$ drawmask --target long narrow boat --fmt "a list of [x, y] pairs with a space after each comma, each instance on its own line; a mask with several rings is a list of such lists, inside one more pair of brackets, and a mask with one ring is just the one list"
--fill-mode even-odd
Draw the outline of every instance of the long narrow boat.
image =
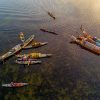
[[36, 64], [40, 64], [41, 62], [41, 61], [34, 59], [29, 59], [31, 58], [24, 60], [22, 58], [18, 58], [15, 62], [18, 64], [29, 65]]
[[31, 58], [35, 59], [39, 58], [50, 57], [52, 56], [52, 54], [48, 54], [36, 53], [32, 53], [28, 54], [18, 55], [15, 56], [19, 58], [27, 57], [28, 59], [28, 57]]
[[96, 44], [93, 44], [85, 40], [80, 40], [74, 36], [71, 36], [72, 40], [73, 41], [85, 48], [97, 54], [100, 54], [100, 47], [95, 45]]
[[22, 49], [21, 44], [19, 44], [17, 45], [10, 50], [6, 53], [0, 57], [0, 61], [2, 61], [9, 57], [13, 55]]
[[52, 33], [50, 34], [59, 35], [55, 32], [46, 30], [46, 29], [41, 28], [40, 30], [43, 32]]
[[0, 56], [0, 61], [3, 61], [7, 58], [14, 55], [15, 54], [19, 51], [26, 46], [34, 39], [34, 35], [33, 35], [27, 39], [24, 43], [20, 44], [17, 45], [10, 50], [6, 53], [4, 55]]
[[25, 48], [31, 41], [32, 43], [33, 38], [34, 40], [34, 35], [32, 35], [22, 44], [22, 48]]
[[47, 12], [49, 16], [53, 18], [55, 21], [56, 18], [51, 12]]
[[9, 87], [11, 88], [22, 87], [30, 84], [28, 83], [16, 83], [12, 82], [8, 84], [2, 84], [2, 87]]
[[46, 45], [48, 42], [37, 42], [33, 41], [31, 44], [23, 48], [24, 49], [28, 49], [35, 48]]

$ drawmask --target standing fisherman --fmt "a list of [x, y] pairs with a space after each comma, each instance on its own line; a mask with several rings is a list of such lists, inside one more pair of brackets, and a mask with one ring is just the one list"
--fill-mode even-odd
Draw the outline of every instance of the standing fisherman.
[[25, 40], [24, 33], [22, 32], [20, 32], [19, 36], [22, 42], [26, 41]]

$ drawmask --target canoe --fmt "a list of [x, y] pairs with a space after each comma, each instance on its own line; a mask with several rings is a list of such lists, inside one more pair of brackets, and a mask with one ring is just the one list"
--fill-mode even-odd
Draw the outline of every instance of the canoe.
[[16, 60], [21, 61], [37, 61], [37, 59], [27, 58], [19, 58]]
[[1, 62], [2, 61], [11, 56], [15, 54], [22, 49], [21, 44], [19, 44], [17, 45], [10, 50], [6, 53], [0, 57]]
[[2, 87], [11, 87], [9, 88], [13, 87], [11, 88], [15, 87], [14, 88], [18, 87], [22, 87], [30, 84], [28, 83], [16, 83], [12, 82], [8, 84], [2, 84]]
[[15, 56], [19, 58], [27, 57], [37, 59], [38, 58], [51, 57], [52, 55], [53, 54], [48, 54], [36, 53], [32, 53], [28, 54], [18, 55]]
[[98, 46], [100, 47], [100, 39], [96, 37], [92, 36], [88, 33], [86, 32], [82, 25], [81, 26], [80, 28], [82, 32], [82, 36], [86, 38], [87, 37], [92, 39], [87, 41], [92, 42], [93, 42]]
[[85, 48], [97, 54], [100, 54], [100, 47], [95, 45], [96, 44], [93, 44], [85, 40], [81, 41], [83, 40], [80, 40], [74, 36], [71, 36], [72, 40], [73, 41]]
[[18, 64], [25, 65], [29, 65], [36, 64], [40, 64], [42, 62], [40, 61], [29, 61], [31, 62], [27, 61], [20, 61], [16, 60], [15, 62]]
[[23, 49], [21, 48], [23, 48], [29, 44], [34, 38], [34, 35], [30, 36], [24, 43], [20, 44], [19, 44], [15, 46], [10, 50], [6, 53], [4, 55], [0, 56], [0, 61], [3, 61], [7, 58], [14, 55], [15, 54], [19, 51]]
[[40, 64], [41, 62], [42, 61], [34, 60], [31, 59], [27, 60], [17, 59], [15, 62], [18, 64], [30, 65], [35, 64]]
[[46, 30], [47, 29], [39, 29], [43, 32], [45, 32], [50, 33], [55, 35], [59, 35], [55, 32]]
[[47, 12], [49, 16], [53, 18], [55, 21], [56, 18], [51, 12]]
[[34, 42], [36, 41], [32, 42], [32, 44], [25, 47], [22, 49], [26, 49], [35, 48], [46, 45], [48, 42]]
[[22, 44], [22, 48], [25, 48], [29, 43], [33, 41], [34, 37], [34, 35], [32, 35]]

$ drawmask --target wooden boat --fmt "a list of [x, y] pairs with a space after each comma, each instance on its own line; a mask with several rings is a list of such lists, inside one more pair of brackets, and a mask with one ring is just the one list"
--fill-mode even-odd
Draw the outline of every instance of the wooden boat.
[[46, 45], [48, 42], [37, 42], [33, 41], [31, 44], [23, 48], [24, 49], [36, 48], [42, 46]]
[[50, 34], [58, 35], [58, 34], [52, 31], [49, 31], [45, 29], [41, 28], [40, 30], [43, 32], [52, 33]]
[[40, 58], [48, 57], [52, 56], [52, 54], [48, 54], [36, 53], [32, 53], [28, 54], [18, 55], [15, 56], [21, 58], [22, 58], [24, 57], [29, 58], [27, 57], [35, 59]]
[[9, 57], [13, 55], [22, 49], [22, 48], [21, 44], [19, 44], [17, 45], [10, 50], [6, 53], [0, 57], [1, 62], [2, 61]]
[[92, 36], [88, 33], [86, 32], [82, 25], [81, 26], [80, 28], [82, 32], [82, 36], [86, 38], [89, 38], [88, 41], [93, 43], [94, 41], [94, 45], [95, 44], [100, 47], [100, 39], [96, 37]]
[[15, 54], [19, 51], [26, 46], [34, 39], [34, 35], [33, 35], [27, 39], [24, 43], [20, 44], [17, 45], [10, 50], [6, 53], [4, 55], [0, 56], [0, 60], [1, 62], [5, 60], [7, 58], [14, 55]]
[[100, 47], [96, 46], [96, 45], [89, 42], [84, 39], [85, 40], [81, 40], [75, 37], [76, 36], [71, 36], [72, 40], [73, 41], [85, 48], [97, 54], [100, 54]]
[[9, 87], [11, 88], [22, 87], [30, 84], [28, 83], [16, 83], [12, 82], [8, 84], [2, 84], [2, 87]]
[[37, 59], [27, 58], [19, 58], [16, 60], [21, 61], [37, 61]]
[[32, 35], [22, 44], [22, 48], [25, 48], [29, 43], [33, 41], [34, 37], [34, 35]]
[[55, 20], [56, 18], [51, 12], [47, 12], [49, 13], [47, 14]]
[[40, 64], [41, 62], [41, 61], [34, 59], [29, 59], [31, 58], [24, 60], [21, 58], [18, 59], [15, 61], [18, 65], [19, 64], [29, 65], [34, 64]]

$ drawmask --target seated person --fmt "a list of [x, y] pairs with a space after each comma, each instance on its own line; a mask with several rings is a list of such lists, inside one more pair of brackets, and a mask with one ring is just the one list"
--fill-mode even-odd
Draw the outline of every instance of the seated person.
[[[83, 37], [87, 38], [85, 40], [91, 43], [95, 44], [95, 45], [100, 47], [100, 39], [98, 39], [95, 37], [90, 36], [89, 34], [85, 32], [86, 33], [83, 33]], [[78, 36], [81, 37], [82, 37], [82, 36]]]
[[100, 48], [100, 39], [98, 39], [95, 37], [93, 37], [93, 39], [95, 42], [96, 46], [99, 46]]
[[83, 36], [88, 39], [86, 40], [91, 43], [95, 44], [95, 40], [94, 42], [92, 35], [91, 37], [88, 33], [83, 33]]
[[78, 36], [78, 38], [76, 39], [80, 40], [81, 45], [82, 44], [86, 42], [87, 40], [88, 39], [82, 36]]

